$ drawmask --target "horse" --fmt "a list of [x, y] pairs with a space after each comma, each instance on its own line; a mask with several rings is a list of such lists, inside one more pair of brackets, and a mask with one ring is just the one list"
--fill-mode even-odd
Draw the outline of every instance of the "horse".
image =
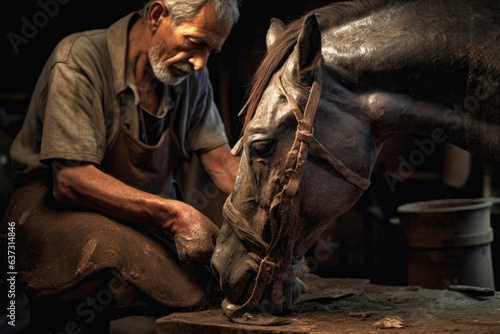
[[240, 115], [244, 118], [241, 137], [233, 149], [241, 160], [234, 188], [224, 204], [222, 226], [211, 261], [212, 269], [224, 296], [221, 306], [224, 312], [232, 321], [246, 323], [260, 315], [274, 315], [266, 324], [278, 323], [282, 315], [289, 314], [293, 303], [303, 290], [300, 274], [305, 254], [325, 229], [357, 202], [368, 187], [376, 159], [385, 141], [395, 135], [413, 133], [426, 136], [430, 144], [449, 142], [483, 158], [494, 166], [500, 166], [500, 4], [495, 0], [411, 0], [407, 1], [375, 0], [356, 0], [332, 3], [309, 12], [285, 25], [283, 21], [273, 17], [266, 38], [266, 53], [254, 75], [247, 101]]

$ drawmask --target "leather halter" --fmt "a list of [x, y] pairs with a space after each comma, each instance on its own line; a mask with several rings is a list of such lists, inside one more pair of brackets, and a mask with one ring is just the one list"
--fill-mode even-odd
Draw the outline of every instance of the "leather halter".
[[[302, 262], [292, 265], [292, 255], [300, 212], [300, 200], [299, 185], [304, 171], [309, 147], [315, 150], [318, 155], [346, 180], [363, 191], [369, 187], [370, 181], [364, 178], [347, 167], [340, 161], [331, 155], [322, 144], [313, 137], [313, 122], [320, 99], [322, 86], [321, 66], [316, 66], [314, 82], [311, 87], [306, 106], [303, 113], [296, 101], [286, 92], [281, 81], [281, 77], [277, 76], [278, 86], [290, 105], [298, 123], [293, 144], [286, 157], [285, 168], [285, 173], [280, 181], [281, 189], [274, 198], [270, 206], [269, 215], [272, 236], [270, 243], [265, 242], [252, 226], [234, 206], [229, 197], [224, 206], [224, 216], [235, 234], [245, 245], [249, 250], [248, 256], [255, 262], [252, 267], [257, 273], [251, 295], [247, 301], [241, 306], [232, 304], [226, 300], [223, 303], [223, 308], [227, 316], [233, 321], [240, 322], [238, 318], [242, 317], [257, 306], [267, 285], [273, 283], [273, 313], [281, 313], [291, 308], [292, 298], [292, 282], [301, 266]], [[264, 259], [257, 255], [265, 253]]]

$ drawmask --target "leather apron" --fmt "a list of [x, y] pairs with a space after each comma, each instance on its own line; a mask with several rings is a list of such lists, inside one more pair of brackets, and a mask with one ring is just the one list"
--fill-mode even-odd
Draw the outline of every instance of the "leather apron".
[[172, 191], [174, 184], [174, 170], [180, 166], [180, 151], [179, 142], [173, 131], [168, 128], [161, 135], [156, 145], [152, 146], [148, 146], [137, 139], [127, 128], [124, 124], [121, 124], [115, 139], [111, 144], [101, 164], [102, 170], [127, 184], [146, 192], [160, 194], [167, 194], [172, 197], [177, 197]]
[[[199, 305], [206, 300], [205, 289], [198, 279], [178, 259], [176, 254], [163, 242], [150, 233], [148, 229], [117, 221], [106, 216], [77, 207], [56, 202], [51, 193], [51, 176], [24, 184], [13, 191], [6, 217], [7, 221], [15, 223], [16, 232], [17, 258], [16, 268], [20, 282], [29, 296], [42, 297], [56, 297], [78, 289], [83, 285], [88, 278], [101, 271], [108, 271], [155, 301], [169, 308], [184, 309]], [[162, 173], [162, 171], [173, 171], [178, 162], [179, 156], [172, 130], [165, 130], [156, 146], [147, 146], [134, 137], [126, 127], [122, 125], [103, 162], [102, 168], [108, 173], [137, 188], [154, 193], [163, 193], [173, 179], [172, 173]], [[120, 302], [126, 304], [129, 300]]]

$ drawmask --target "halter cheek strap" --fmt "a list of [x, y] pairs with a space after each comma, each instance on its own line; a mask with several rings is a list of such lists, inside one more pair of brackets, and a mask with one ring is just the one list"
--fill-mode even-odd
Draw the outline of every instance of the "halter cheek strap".
[[[278, 86], [283, 94], [287, 99], [292, 108], [298, 123], [295, 135], [295, 141], [289, 153], [290, 155], [294, 149], [298, 148], [299, 143], [305, 144], [300, 147], [297, 159], [297, 165], [304, 163], [307, 158], [307, 153], [303, 152], [309, 147], [313, 149], [319, 157], [328, 163], [333, 170], [340, 174], [343, 178], [357, 187], [364, 192], [370, 185], [370, 181], [355, 172], [346, 166], [341, 161], [337, 159], [318, 141], [314, 138], [313, 131], [313, 123], [320, 98], [322, 86], [320, 69], [319, 67], [315, 80], [312, 85], [307, 103], [303, 113], [296, 102], [285, 90], [280, 79]], [[300, 157], [306, 157], [301, 160]]]

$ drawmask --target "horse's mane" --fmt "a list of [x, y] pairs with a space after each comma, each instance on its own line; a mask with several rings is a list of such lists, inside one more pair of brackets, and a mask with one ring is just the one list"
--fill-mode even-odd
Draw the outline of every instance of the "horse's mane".
[[[284, 63], [293, 50], [302, 27], [303, 18], [299, 18], [290, 22], [282, 34], [267, 51], [254, 74], [250, 83], [250, 88], [247, 101], [240, 114], [244, 119], [241, 133], [244, 132], [248, 123], [253, 117], [255, 113], [259, 102], [272, 76]], [[345, 23], [351, 20], [357, 19], [368, 14], [374, 10], [393, 1], [389, 0], [358, 0], [333, 3], [321, 8], [310, 11], [315, 13], [321, 31], [328, 28]]]

